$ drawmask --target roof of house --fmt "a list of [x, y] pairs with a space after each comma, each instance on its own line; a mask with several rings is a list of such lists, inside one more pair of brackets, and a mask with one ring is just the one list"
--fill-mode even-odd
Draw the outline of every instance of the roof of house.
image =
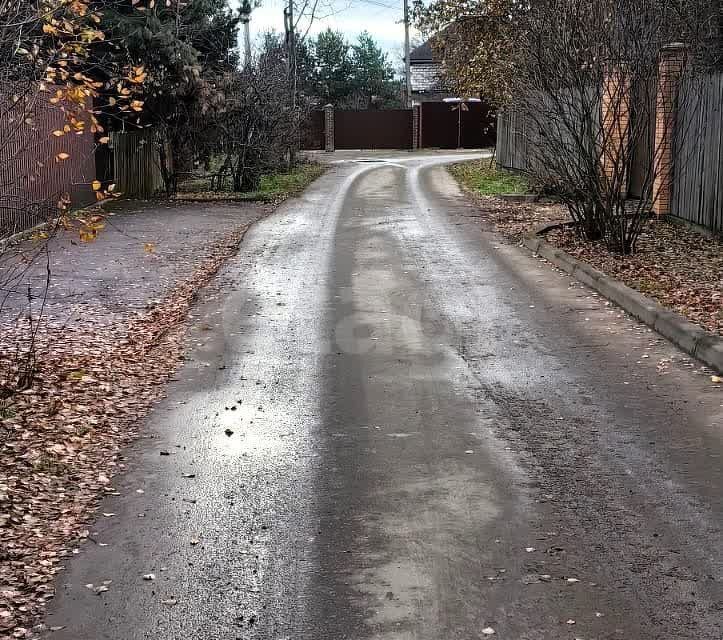
[[410, 54], [410, 63], [436, 62], [434, 57], [430, 39], [421, 45], [412, 50]]

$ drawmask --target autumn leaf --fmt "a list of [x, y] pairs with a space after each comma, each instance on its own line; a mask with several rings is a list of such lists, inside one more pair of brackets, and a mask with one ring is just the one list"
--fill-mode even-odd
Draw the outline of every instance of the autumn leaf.
[[79, 238], [82, 242], [89, 243], [94, 241], [97, 237], [98, 231], [88, 226], [84, 226], [79, 229]]
[[155, 252], [156, 248], [156, 247], [155, 243], [144, 243], [144, 250], [145, 252], [150, 254]]

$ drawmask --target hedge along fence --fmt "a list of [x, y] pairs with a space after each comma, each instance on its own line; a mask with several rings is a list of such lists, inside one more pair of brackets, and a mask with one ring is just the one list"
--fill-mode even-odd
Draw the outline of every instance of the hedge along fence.
[[115, 191], [125, 197], [136, 198], [149, 198], [164, 188], [164, 184], [160, 166], [158, 147], [159, 141], [158, 134], [152, 129], [145, 129], [135, 131], [113, 132], [109, 138], [114, 160], [114, 175]]

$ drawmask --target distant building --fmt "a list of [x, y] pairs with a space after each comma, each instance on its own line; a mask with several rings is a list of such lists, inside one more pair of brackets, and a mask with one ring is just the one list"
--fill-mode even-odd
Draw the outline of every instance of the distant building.
[[435, 58], [430, 39], [413, 50], [410, 55], [412, 101], [416, 103], [429, 102], [440, 102], [445, 99], [454, 96], [444, 86], [442, 78], [442, 62]]

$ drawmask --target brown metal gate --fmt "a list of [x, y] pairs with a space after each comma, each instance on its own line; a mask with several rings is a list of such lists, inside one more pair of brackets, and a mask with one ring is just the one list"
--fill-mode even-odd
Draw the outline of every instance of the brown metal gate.
[[486, 104], [479, 102], [451, 103], [439, 102], [428, 102], [421, 105], [421, 146], [427, 148], [455, 149], [460, 148], [473, 149], [491, 147], [495, 146], [496, 132], [496, 124], [495, 113]]
[[411, 109], [399, 109], [397, 110], [336, 110], [334, 116], [334, 140], [336, 149], [411, 149], [413, 142], [413, 118]]

